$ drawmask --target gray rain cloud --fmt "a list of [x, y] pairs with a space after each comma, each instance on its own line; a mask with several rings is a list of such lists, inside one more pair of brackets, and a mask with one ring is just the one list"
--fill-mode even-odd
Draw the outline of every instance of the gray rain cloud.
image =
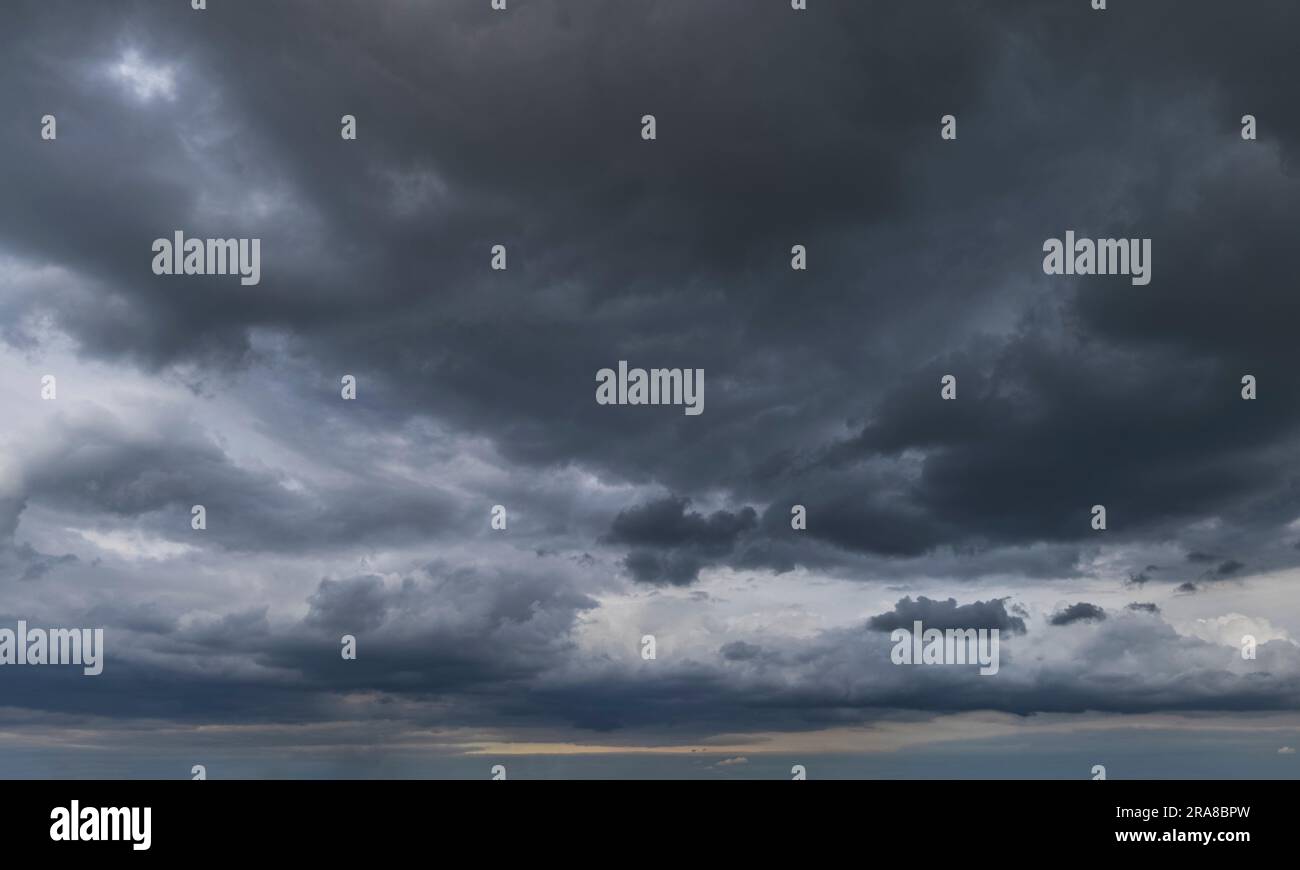
[[[1101, 14], [1070, 0], [928, 3], [825, 0], [796, 15], [786, 3], [534, 0], [495, 14], [486, 2], [372, 3], [350, 0], [210, 4], [13, 0], [0, 30], [0, 157], [6, 170], [0, 237], [0, 621], [104, 626], [109, 640], [104, 674], [84, 680], [51, 668], [0, 668], [0, 729], [26, 740], [48, 726], [93, 729], [105, 745], [139, 746], [178, 725], [264, 726], [263, 746], [293, 743], [277, 726], [303, 727], [302, 747], [328, 754], [331, 729], [373, 746], [429, 739], [443, 752], [521, 741], [661, 747], [979, 713], [1143, 716], [1295, 710], [1300, 701], [1300, 610], [1291, 602], [1300, 554], [1300, 355], [1293, 259], [1300, 223], [1300, 85], [1293, 48], [1300, 6], [1276, 0], [1235, 8], [1154, 0]], [[999, 628], [1003, 645], [1000, 674], [892, 666], [888, 632], [920, 620], [929, 628]], [[617, 361], [707, 371], [707, 410], [596, 404], [593, 374]], [[1153, 281], [1044, 275], [1041, 244], [1070, 229], [1082, 237], [1151, 238]], [[260, 281], [151, 273], [151, 242], [180, 231], [190, 238], [260, 238]], [[1257, 660], [1239, 655], [1242, 633], [1260, 637]], [[1259, 140], [1241, 138], [1242, 115], [1258, 117]], [[791, 269], [792, 246], [805, 246], [809, 268]], [[656, 115], [657, 139], [641, 139], [643, 115]], [[45, 114], [57, 116], [57, 139], [39, 136]], [[57, 399], [42, 399], [42, 376], [57, 376]], [[508, 269], [491, 269], [494, 245], [508, 249]], [[356, 660], [340, 657], [341, 636], [356, 637]], [[946, 114], [957, 117], [957, 139], [939, 137]], [[956, 400], [940, 398], [943, 376], [956, 376]], [[356, 116], [356, 140], [339, 135], [345, 114]], [[1095, 504], [1107, 508], [1104, 532], [1089, 524]]]

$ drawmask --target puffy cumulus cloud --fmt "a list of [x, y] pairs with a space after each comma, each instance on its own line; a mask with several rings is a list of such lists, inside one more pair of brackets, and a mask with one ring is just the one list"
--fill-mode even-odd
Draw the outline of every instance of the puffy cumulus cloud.
[[1244, 638], [1251, 636], [1260, 644], [1276, 640], [1296, 644], [1289, 631], [1274, 625], [1267, 618], [1246, 616], [1237, 612], [1210, 618], [1200, 618], [1178, 623], [1177, 627], [1180, 633], [1212, 643], [1241, 648]]

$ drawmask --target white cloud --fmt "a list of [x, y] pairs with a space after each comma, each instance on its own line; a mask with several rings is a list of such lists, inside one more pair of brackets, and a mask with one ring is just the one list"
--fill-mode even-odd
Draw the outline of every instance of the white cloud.
[[1234, 647], [1241, 646], [1243, 635], [1252, 635], [1258, 643], [1265, 643], [1271, 640], [1284, 640], [1295, 643], [1285, 629], [1274, 626], [1269, 620], [1261, 617], [1251, 617], [1238, 613], [1229, 613], [1213, 618], [1201, 618], [1176, 624], [1175, 629], [1182, 635], [1195, 637], [1208, 642]]
[[175, 99], [175, 83], [173, 69], [169, 66], [155, 64], [145, 61], [136, 50], [130, 49], [112, 66], [111, 71], [114, 77], [127, 86], [138, 99], [147, 102], [159, 97], [170, 101]]

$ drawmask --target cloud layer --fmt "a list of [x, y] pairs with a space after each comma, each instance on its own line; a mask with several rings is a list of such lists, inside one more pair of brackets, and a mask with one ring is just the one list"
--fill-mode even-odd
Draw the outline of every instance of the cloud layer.
[[[190, 11], [185, 3], [18, 0], [0, 37], [6, 195], [0, 213], [0, 621], [107, 628], [104, 676], [80, 680], [50, 668], [2, 668], [5, 731], [33, 735], [50, 722], [114, 735], [182, 725], [399, 728], [456, 734], [455, 745], [574, 741], [663, 748], [738, 734], [790, 734], [966, 713], [1158, 715], [1293, 711], [1300, 700], [1300, 612], [1291, 595], [1300, 549], [1300, 386], [1292, 251], [1300, 226], [1293, 4], [1268, 1], [1229, 11], [1159, 0], [1097, 14], [1082, 2], [826, 3], [799, 14], [780, 4], [535, 0], [496, 14], [481, 3], [278, 2]], [[888, 632], [920, 619], [929, 627], [1000, 628], [1001, 673], [891, 665]], [[1041, 243], [1072, 229], [1082, 236], [1152, 238], [1153, 282], [1043, 275]], [[262, 239], [262, 282], [150, 274], [150, 243], [179, 229], [189, 236]], [[707, 412], [595, 403], [593, 374], [618, 363], [706, 370]], [[1258, 117], [1259, 141], [1241, 139], [1242, 115]], [[41, 140], [38, 118], [56, 115], [58, 139]], [[791, 246], [807, 247], [808, 270], [790, 269]], [[509, 249], [507, 271], [489, 268], [495, 244]], [[357, 116], [356, 141], [338, 135], [343, 114]], [[357, 660], [340, 658], [343, 634], [358, 638]], [[656, 115], [658, 139], [641, 139], [642, 115]], [[939, 138], [945, 114], [957, 117], [957, 140]], [[1243, 634], [1259, 640], [1257, 659], [1241, 658]], [[939, 398], [946, 374], [957, 377], [957, 400]], [[57, 376], [57, 399], [40, 398], [45, 374]], [[1106, 531], [1091, 526], [1094, 504], [1107, 506]], [[208, 528], [191, 529], [191, 506], [202, 504]], [[339, 396], [346, 374], [357, 378], [357, 400]], [[656, 636], [656, 659], [641, 658], [643, 635]], [[1258, 399], [1241, 399], [1245, 375], [1257, 379]]]

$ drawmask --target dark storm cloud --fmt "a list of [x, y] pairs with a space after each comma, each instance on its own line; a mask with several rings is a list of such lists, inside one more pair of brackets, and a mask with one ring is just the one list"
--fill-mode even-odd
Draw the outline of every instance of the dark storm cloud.
[[78, 558], [71, 554], [53, 555], [38, 552], [28, 544], [7, 545], [0, 542], [0, 565], [10, 571], [22, 581], [41, 580], [52, 570], [60, 566], [75, 563]]
[[634, 547], [623, 562], [635, 580], [642, 582], [687, 585], [695, 580], [701, 567], [732, 552], [740, 536], [757, 526], [757, 513], [748, 506], [736, 512], [718, 510], [706, 516], [694, 511], [688, 511], [689, 499], [669, 497], [622, 511], [613, 520], [607, 539], [610, 543]]
[[[333, 717], [340, 693], [356, 690], [387, 692], [412, 702], [454, 704], [438, 718], [470, 723], [480, 711], [506, 708], [518, 687], [566, 661], [574, 646], [570, 635], [578, 615], [598, 605], [570, 582], [554, 576], [493, 574], [431, 565], [424, 571], [387, 585], [373, 575], [322, 581], [308, 600], [309, 611], [300, 623], [282, 624], [270, 621], [266, 608], [245, 608], [185, 624], [161, 607], [100, 605], [89, 612], [106, 625], [106, 646], [111, 652], [102, 675], [73, 685], [59, 669], [5, 668], [8, 704], [53, 712], [93, 713], [128, 718], [156, 716], [191, 721], [216, 720], [296, 721]], [[357, 660], [342, 660], [340, 638], [345, 632], [357, 637]], [[0, 624], [12, 625], [21, 615], [0, 612]], [[248, 666], [231, 667], [238, 659]]]
[[1213, 583], [1229, 580], [1238, 577], [1247, 566], [1237, 559], [1228, 559], [1205, 552], [1194, 551], [1189, 553], [1186, 558], [1189, 563], [1200, 566], [1209, 566], [1202, 569], [1195, 579], [1183, 582], [1175, 590], [1184, 593], [1196, 592], [1199, 584]]
[[[1047, 539], [1078, 540], [1096, 536], [1089, 522], [1092, 504], [1107, 506], [1109, 534], [1130, 535], [1194, 519], [1213, 509], [1242, 522], [1255, 520], [1253, 500], [1274, 489], [1286, 507], [1273, 513], [1273, 521], [1290, 520], [1300, 504], [1278, 484], [1275, 454], [1257, 444], [1243, 444], [1238, 434], [1242, 404], [1231, 381], [1193, 381], [1169, 358], [1165, 367], [1135, 369], [1132, 356], [1086, 348], [1063, 337], [1050, 345], [1042, 337], [1021, 334], [985, 361], [965, 365], [964, 394], [955, 402], [937, 402], [939, 368], [900, 387], [881, 406], [880, 418], [843, 447], [844, 463], [914, 448], [927, 451], [922, 474], [903, 491], [901, 509], [921, 518], [913, 529], [942, 528], [964, 540], [1013, 543]], [[864, 523], [856, 545], [873, 550], [872, 532]], [[1146, 361], [1158, 365], [1163, 355], [1154, 352]], [[922, 536], [919, 546], [935, 542]]]
[[[771, 386], [710, 406], [711, 427], [593, 409], [591, 373], [629, 352], [614, 336], [637, 334], [643, 355], [742, 377], [734, 362], [755, 344], [794, 354], [787, 363], [846, 369], [874, 358], [843, 330], [844, 310], [900, 310], [907, 300], [861, 293], [859, 256], [845, 244], [858, 229], [906, 209], [899, 183], [911, 143], [931, 140], [940, 104], [952, 111], [975, 99], [993, 46], [969, 36], [995, 29], [996, 20], [965, 11], [932, 26], [923, 48], [892, 52], [887, 23], [908, 27], [908, 14], [886, 3], [871, 10], [846, 6], [801, 24], [802, 38], [791, 40], [789, 15], [737, 2], [728, 8], [666, 7], [662, 16], [627, 6], [538, 4], [518, 15], [496, 17], [447, 6], [408, 9], [401, 29], [378, 28], [360, 4], [284, 4], [258, 10], [230, 7], [203, 19], [166, 14], [136, 3], [135, 14], [57, 7], [82, 21], [75, 35], [59, 25], [63, 16], [26, 9], [26, 56], [101, 58], [107, 67], [131, 44], [149, 61], [176, 67], [178, 99], [137, 105], [110, 80], [46, 99], [69, 104], [59, 158], [22, 137], [19, 158], [36, 166], [50, 210], [64, 207], [49, 191], [60, 181], [76, 190], [83, 207], [62, 232], [80, 240], [73, 252], [42, 229], [51, 222], [12, 217], [6, 233], [16, 250], [69, 262], [105, 286], [51, 312], [94, 354], [134, 356], [152, 365], [211, 353], [246, 358], [252, 326], [287, 330], [314, 357], [363, 365], [402, 395], [394, 416], [427, 408], [491, 435], [515, 458], [541, 462], [579, 457], [634, 475], [651, 446], [682, 455], [650, 473], [687, 479], [716, 460], [776, 393]], [[153, 238], [183, 224], [192, 233], [229, 233], [230, 225], [211, 218], [196, 226], [200, 191], [185, 186], [195, 178], [237, 194], [278, 185], [318, 239], [307, 246], [284, 225], [240, 216], [240, 226], [264, 236], [264, 278], [257, 288], [141, 276], [141, 254]], [[201, 158], [176, 134], [137, 141], [150, 128], [174, 130], [177, 123], [226, 132]], [[787, 269], [789, 247], [796, 238], [817, 250], [815, 292]], [[105, 188], [105, 163], [126, 152], [136, 156], [111, 176], [134, 191], [128, 211]], [[497, 241], [511, 245], [512, 271], [494, 276], [486, 268], [488, 247]], [[638, 118], [651, 109], [661, 115], [662, 138], [651, 147], [638, 138]], [[356, 108], [362, 132], [355, 146], [338, 141], [337, 117]], [[837, 386], [830, 380], [809, 398], [826, 409], [838, 403]], [[656, 45], [667, 38], [675, 45], [672, 65], [662, 68]], [[13, 81], [39, 74], [14, 58]], [[295, 32], [297, 50], [287, 56], [279, 32]], [[827, 329], [840, 349], [821, 362]], [[767, 363], [742, 376], [757, 389]], [[942, 99], [921, 83], [944, 80]], [[101, 304], [110, 290], [123, 312]]]
[[[1024, 674], [1008, 649], [1007, 680], [889, 666], [884, 633], [892, 627], [996, 627], [1026, 643], [1025, 612], [1003, 598], [970, 603], [907, 597], [860, 629], [709, 644], [701, 658], [649, 673], [575, 654], [577, 626], [601, 607], [576, 572], [511, 572], [496, 549], [393, 581], [340, 551], [463, 541], [484, 530], [477, 488], [461, 479], [432, 483], [382, 471], [393, 432], [434, 420], [415, 453], [457, 435], [489, 441], [503, 487], [543, 520], [566, 570], [598, 544], [617, 547], [634, 582], [687, 585], [711, 564], [867, 578], [1077, 577], [1091, 547], [1177, 545], [1203, 575], [1176, 589], [1300, 563], [1286, 525], [1300, 515], [1300, 354], [1293, 334], [1300, 79], [1291, 74], [1300, 7], [1266, 0], [1242, 9], [1154, 0], [1094, 15], [1085, 2], [829, 3], [796, 18], [783, 3], [527, 2], [503, 16], [471, 3], [272, 2], [216, 5], [199, 15], [182, 3], [10, 2], [0, 40], [5, 197], [0, 209], [0, 268], [53, 269], [41, 282], [0, 273], [0, 336], [38, 356], [48, 329], [68, 334], [85, 360], [188, 378], [216, 393], [249, 370], [262, 426], [321, 449], [340, 371], [361, 375], [359, 423], [375, 437], [323, 480], [297, 481], [281, 468], [244, 462], [203, 427], [165, 415], [136, 430], [109, 416], [70, 418], [18, 458], [20, 482], [0, 491], [0, 571], [44, 585], [83, 564], [20, 539], [19, 523], [44, 510], [88, 530], [129, 526], [222, 552], [340, 560], [287, 624], [243, 582], [225, 611], [143, 604], [129, 587], [79, 613], [120, 631], [127, 648], [96, 681], [6, 673], [7, 705], [129, 718], [313, 721], [361, 715], [342, 696], [373, 691], [383, 712], [412, 703], [426, 723], [558, 723], [607, 731], [653, 725], [665, 734], [855, 723], [889, 708], [1031, 712], [1293, 709], [1295, 653], [1283, 640], [1261, 646], [1260, 674], [1232, 673], [1234, 651], [1181, 637], [1146, 613], [1090, 621], [1079, 603], [1053, 618], [1087, 622], [1077, 659]], [[593, 403], [593, 372], [619, 361], [706, 369], [708, 410], [701, 418]], [[1154, 238], [1154, 282], [1044, 279], [1041, 242], [1066, 231]], [[262, 284], [150, 275], [150, 241], [173, 232], [263, 238]], [[595, 517], [553, 509], [536, 480], [562, 471], [591, 477], [571, 499], [594, 502], [597, 487], [656, 486], [675, 495]], [[146, 98], [121, 70], [128, 59], [173, 86]], [[1153, 583], [1149, 553], [1115, 575]], [[1262, 141], [1241, 142], [1236, 119], [1257, 113]], [[277, 568], [250, 560], [237, 567], [272, 587]], [[35, 119], [58, 114], [58, 143], [40, 141]], [[188, 529], [190, 504], [210, 511], [201, 542]], [[307, 398], [282, 408], [257, 379]], [[958, 142], [939, 140], [939, 116], [958, 115]], [[509, 246], [509, 271], [489, 271], [489, 248]], [[789, 270], [790, 245], [808, 246], [810, 270]], [[642, 114], [658, 115], [659, 141], [639, 140]], [[358, 141], [338, 138], [341, 114], [358, 115]], [[358, 635], [358, 661], [338, 657], [342, 633]], [[939, 377], [957, 375], [959, 399], [939, 400]], [[1242, 375], [1259, 378], [1259, 400], [1240, 399]], [[1109, 509], [1105, 534], [1088, 525], [1094, 503]], [[808, 529], [790, 529], [791, 505], [808, 507]]]
[[1100, 621], [1106, 618], [1105, 611], [1099, 606], [1085, 602], [1078, 602], [1064, 608], [1051, 616], [1050, 624], [1056, 626], [1062, 626], [1085, 621]]
[[[72, 6], [20, 6], [11, 81], [36, 77], [60, 56], [84, 57], [82, 76], [18, 90], [31, 113], [38, 95], [69, 107], [58, 157], [31, 135], [14, 139], [43, 187], [28, 198], [59, 218], [10, 214], [5, 236], [16, 253], [68, 263], [103, 287], [63, 307], [36, 299], [96, 355], [127, 355], [154, 365], [211, 354], [248, 360], [250, 328], [285, 330], [301, 353], [373, 372], [372, 402], [393, 418], [427, 409], [491, 438], [515, 462], [581, 461], [632, 480], [659, 479], [686, 493], [718, 484], [757, 501], [788, 492], [819, 515], [802, 541], [884, 556], [921, 557], [946, 544], [974, 549], [1085, 538], [1089, 505], [1104, 500], [1120, 535], [1168, 527], [1219, 505], [1238, 506], [1239, 523], [1276, 481], [1269, 445], [1295, 437], [1300, 403], [1287, 400], [1292, 342], [1262, 338], [1255, 325], [1288, 323], [1286, 294], [1270, 292], [1288, 259], [1294, 216], [1265, 169], [1236, 167], [1154, 189], [1124, 226], [1157, 237], [1158, 277], [1144, 292], [1101, 280], [1062, 297], [1081, 339], [1029, 321], [1005, 340], [973, 339], [959, 312], [1015, 302], [1005, 276], [1033, 272], [1046, 229], [1092, 207], [1064, 185], [1044, 185], [1005, 238], [962, 242], [930, 208], [935, 184], [959, 183], [970, 202], [997, 203], [998, 185], [1030, 184], [1035, 174], [1009, 173], [1013, 153], [1072, 148], [1089, 161], [1099, 147], [1140, 167], [1136, 143], [1154, 140], [1170, 159], [1194, 159], [1186, 136], [1096, 123], [1114, 92], [1070, 82], [1078, 43], [1107, 56], [1112, 77], [1161, 72], [1135, 99], [1156, 114], [1167, 70], [1150, 56], [1208, 76], [1194, 54], [1155, 37], [1164, 19], [1146, 8], [1103, 30], [1086, 11], [1031, 4], [961, 4], [927, 20], [927, 40], [904, 53], [894, 48], [916, 12], [891, 3], [840, 4], [793, 24], [788, 10], [740, 4], [642, 9], [541, 3], [510, 17], [437, 4], [404, 10], [402, 28], [379, 27], [360, 4], [283, 4], [186, 17], [139, 2], [128, 12], [78, 8], [75, 34], [59, 25]], [[196, 234], [231, 232], [199, 198], [210, 189], [280, 191], [298, 222], [238, 220], [265, 238], [266, 275], [258, 288], [141, 275], [150, 239], [182, 225]], [[590, 374], [624, 356], [715, 371], [707, 423], [593, 404]], [[1054, 107], [1030, 126], [1015, 109], [992, 98], [1011, 35], [1029, 36], [1052, 52], [1018, 57], [1026, 75], [1073, 90], [1073, 118]], [[140, 104], [92, 71], [134, 46], [146, 61], [173, 67], [178, 98]], [[1230, 223], [1242, 228], [1207, 273], [1196, 251], [1226, 218], [1216, 205], [1189, 215], [1171, 196], [1181, 184], [1237, 211]], [[1266, 59], [1283, 49], [1275, 24], [1296, 12], [1273, 4], [1259, 16], [1233, 18], [1243, 45]], [[679, 583], [699, 570], [698, 555], [641, 551], [627, 565], [641, 579]], [[1255, 66], [1225, 61], [1213, 107], [1260, 102]], [[959, 256], [978, 287], [974, 294], [917, 279], [927, 262]], [[1233, 384], [1248, 362], [1265, 376], [1276, 401], [1233, 405]], [[737, 553], [743, 564], [819, 562], [814, 546]], [[845, 414], [869, 418], [856, 439], [818, 446], [812, 435]], [[1218, 18], [1178, 7], [1193, 45], [1218, 39]], [[180, 126], [227, 134], [198, 158], [191, 137], [143, 135]], [[920, 477], [858, 463], [922, 450]], [[950, 111], [961, 117], [962, 145], [939, 150], [936, 117]], [[804, 276], [786, 268], [790, 243], [809, 244], [815, 266]], [[498, 241], [512, 249], [511, 271], [491, 274], [485, 254]], [[960, 374], [961, 400], [936, 402], [939, 374]], [[640, 142], [636, 124], [647, 110], [660, 115], [661, 140]], [[336, 118], [346, 110], [359, 114], [360, 139], [341, 143]], [[1218, 290], [1245, 271], [1256, 277], [1229, 299]], [[672, 38], [674, 64], [662, 70], [653, 46]], [[111, 174], [102, 166], [122, 153], [148, 154]], [[884, 293], [863, 275], [904, 282], [906, 293]], [[129, 210], [106, 189], [108, 179], [132, 189]], [[907, 244], [895, 245], [884, 217], [910, 229]], [[69, 221], [61, 181], [83, 205]], [[1275, 499], [1268, 520], [1300, 505]], [[996, 140], [995, 129], [1013, 130], [1016, 149]], [[609, 336], [638, 335], [636, 354]], [[291, 54], [275, 34], [297, 34]]]
[[633, 579], [638, 582], [654, 584], [688, 585], [696, 580], [699, 572], [705, 563], [695, 555], [681, 552], [659, 553], [643, 550], [630, 552], [623, 560], [623, 565]]
[[[979, 341], [921, 367], [880, 400], [858, 437], [832, 447], [823, 459], [839, 472], [836, 485], [818, 486], [809, 511], [832, 518], [808, 531], [848, 549], [881, 554], [920, 555], [945, 542], [978, 548], [1046, 540], [1083, 540], [1093, 533], [1086, 521], [1091, 503], [1104, 502], [1111, 514], [1111, 535], [1150, 534], [1213, 512], [1226, 514], [1232, 529], [1251, 529], [1290, 521], [1300, 509], [1295, 494], [1274, 471], [1278, 462], [1290, 465], [1297, 429], [1294, 343], [1260, 328], [1255, 304], [1220, 289], [1249, 274], [1245, 294], [1258, 297], [1271, 326], [1289, 322], [1290, 295], [1277, 292], [1290, 270], [1289, 241], [1295, 231], [1294, 180], [1276, 188], [1274, 171], [1243, 157], [1233, 167], [1174, 181], [1137, 204], [1123, 231], [1155, 236], [1158, 260], [1171, 259], [1146, 293], [1104, 278], [1066, 295], [1060, 324], [1035, 314], [1004, 342]], [[1265, 369], [1281, 394], [1276, 404], [1243, 403], [1238, 395], [1240, 375]], [[906, 455], [924, 452], [920, 472], [899, 485], [866, 459]], [[1187, 185], [1205, 201], [1222, 202], [1231, 216], [1210, 207], [1189, 213], [1177, 199]], [[1131, 64], [1146, 70], [1145, 54], [1134, 46], [1142, 27], [1126, 23], [1119, 43], [1132, 49]], [[941, 374], [958, 373], [961, 397], [951, 403], [936, 401]], [[890, 518], [877, 519], [860, 493], [889, 492]], [[1200, 266], [1205, 238], [1218, 238], [1223, 250], [1209, 275]], [[1267, 56], [1282, 49], [1276, 35], [1259, 31], [1246, 40]], [[1105, 46], [1119, 70], [1129, 61], [1106, 37]], [[1226, 104], [1252, 102], [1256, 94], [1238, 87]], [[1201, 39], [1215, 38], [1196, 14], [1191, 26]], [[1264, 27], [1267, 17], [1234, 20], [1233, 27]], [[1294, 560], [1263, 541], [1274, 565]], [[1093, 125], [1079, 141], [1093, 141], [1111, 130]], [[1076, 227], [1079, 203], [1059, 208]], [[1047, 19], [1068, 19], [1069, 13], [1040, 7]], [[1123, 140], [1109, 144], [1123, 155], [1133, 146]], [[1092, 41], [1100, 40], [1084, 20], [1077, 22]], [[1234, 183], [1251, 191], [1245, 198], [1229, 189]], [[1165, 109], [1153, 98], [1147, 105], [1153, 115]], [[1295, 10], [1277, 7], [1275, 13], [1289, 19]], [[1233, 86], [1245, 68], [1233, 64]], [[1133, 328], [1145, 316], [1150, 329]]]
[[609, 537], [612, 542], [643, 546], [670, 548], [685, 547], [699, 549], [709, 553], [726, 553], [734, 547], [737, 536], [756, 525], [756, 512], [747, 506], [736, 513], [720, 510], [706, 516], [694, 511], [688, 511], [689, 499], [669, 497], [620, 512], [613, 521]]
[[[263, 608], [236, 610], [182, 628], [161, 609], [100, 611], [113, 629], [114, 654], [101, 677], [73, 683], [64, 671], [15, 668], [5, 673], [10, 706], [48, 713], [207, 722], [405, 721], [424, 726], [571, 728], [666, 743], [712, 733], [817, 728], [888, 718], [899, 710], [1040, 712], [1131, 712], [1291, 709], [1300, 695], [1300, 652], [1285, 640], [1260, 645], [1258, 664], [1242, 665], [1237, 649], [1179, 636], [1164, 622], [1129, 617], [1085, 623], [1071, 654], [1050, 664], [1018, 645], [1033, 640], [1000, 600], [968, 604], [906, 599], [862, 628], [828, 630], [808, 639], [727, 643], [717, 664], [671, 659], [637, 670], [633, 652], [623, 662], [584, 660], [572, 641], [579, 617], [598, 604], [556, 576], [484, 574], [432, 565], [419, 574], [388, 583], [372, 576], [322, 581], [309, 599], [310, 613], [298, 624], [272, 624]], [[909, 668], [891, 664], [888, 628], [916, 617], [935, 628], [997, 627], [1005, 632], [1001, 672], [990, 679], [959, 668]], [[339, 656], [340, 631], [356, 630], [359, 657], [347, 662]], [[1145, 662], [1141, 673], [1125, 666], [1134, 656]], [[17, 618], [4, 612], [0, 625]], [[252, 667], [231, 668], [242, 659]]]
[[1155, 614], [1160, 612], [1160, 608], [1155, 603], [1143, 602], [1132, 602], [1125, 607], [1129, 610], [1139, 612], [1143, 612]]
[[1126, 582], [1131, 585], [1142, 586], [1153, 579], [1152, 575], [1159, 571], [1159, 566], [1147, 565], [1144, 569], [1129, 576]]
[[[263, 652], [268, 663], [302, 672], [312, 686], [371, 688], [418, 696], [482, 692], [507, 693], [507, 686], [531, 679], [563, 662], [572, 652], [571, 632], [579, 615], [598, 606], [595, 600], [575, 589], [574, 584], [554, 576], [489, 574], [431, 564], [420, 576], [405, 577], [396, 585], [383, 584], [373, 577], [359, 577], [337, 582], [325, 580], [311, 599], [311, 610], [302, 627], [291, 639], [269, 639]], [[338, 637], [344, 632], [356, 635], [358, 650], [356, 662], [341, 662]], [[330, 656], [321, 656], [322, 644], [330, 646]]]
[[1023, 634], [1026, 630], [1024, 620], [1008, 612], [1005, 598], [960, 605], [953, 598], [940, 602], [920, 595], [915, 601], [910, 596], [899, 600], [892, 611], [871, 617], [867, 624], [873, 630], [888, 632], [901, 628], [911, 630], [915, 621], [921, 621], [927, 629], [996, 629], [1011, 634]]
[[1222, 562], [1213, 570], [1212, 575], [1215, 579], [1223, 579], [1231, 577], [1239, 573], [1245, 566], [1239, 561], [1230, 559]]
[[762, 652], [761, 647], [741, 641], [736, 641], [722, 646], [720, 652], [724, 659], [731, 661], [747, 661], [757, 658]]
[[354, 578], [348, 581], [323, 580], [318, 589], [309, 600], [310, 610], [305, 620], [305, 624], [319, 626], [329, 631], [346, 633], [372, 630], [383, 624], [386, 612], [390, 604], [387, 598], [382, 578], [370, 576]]

